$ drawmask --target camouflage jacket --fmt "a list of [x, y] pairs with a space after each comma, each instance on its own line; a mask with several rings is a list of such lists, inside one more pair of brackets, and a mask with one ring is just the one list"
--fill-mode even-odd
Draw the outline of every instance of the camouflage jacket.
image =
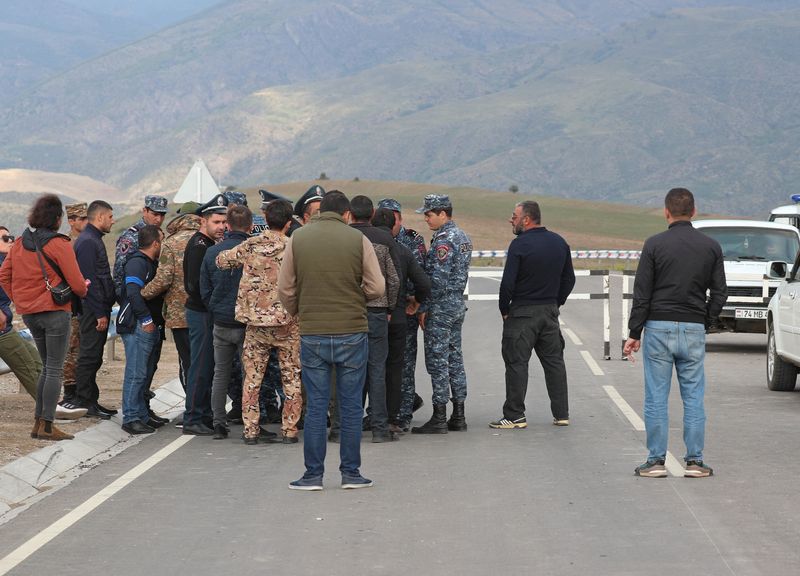
[[123, 232], [116, 241], [115, 258], [112, 276], [114, 284], [114, 288], [118, 298], [121, 302], [124, 296], [124, 266], [128, 257], [138, 250], [138, 231], [146, 225], [142, 217], [138, 221]]
[[223, 270], [239, 267], [244, 267], [240, 282], [235, 311], [236, 320], [245, 324], [257, 326], [279, 326], [297, 323], [296, 318], [290, 315], [279, 301], [277, 287], [279, 271], [283, 260], [287, 239], [271, 230], [264, 230], [260, 236], [251, 237], [232, 249], [220, 252], [216, 259], [216, 266]]
[[448, 221], [434, 233], [428, 253], [425, 270], [431, 279], [432, 287], [430, 305], [434, 306], [440, 303], [455, 299], [461, 300], [467, 283], [472, 249], [471, 238], [452, 221]]
[[200, 227], [200, 217], [193, 214], [185, 214], [173, 219], [167, 226], [167, 236], [163, 244], [158, 269], [156, 275], [140, 292], [145, 299], [151, 299], [165, 292], [164, 309], [165, 327], [173, 329], [187, 328], [184, 305], [186, 298], [183, 279], [183, 258], [185, 249], [189, 240]]

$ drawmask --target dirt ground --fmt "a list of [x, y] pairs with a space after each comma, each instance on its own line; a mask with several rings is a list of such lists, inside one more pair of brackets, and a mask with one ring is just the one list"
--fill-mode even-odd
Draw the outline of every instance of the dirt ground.
[[[20, 392], [19, 380], [12, 373], [0, 376], [0, 467], [22, 456], [46, 446], [50, 442], [29, 438], [34, 418], [34, 402], [24, 389]], [[96, 378], [100, 389], [100, 403], [106, 407], [120, 409], [125, 357], [121, 339], [116, 339], [115, 360], [109, 359], [107, 354]], [[177, 353], [172, 342], [168, 339], [164, 344], [153, 385], [154, 389], [175, 378], [178, 373]], [[98, 419], [82, 418], [75, 421], [58, 421], [57, 426], [72, 434], [98, 423]]]

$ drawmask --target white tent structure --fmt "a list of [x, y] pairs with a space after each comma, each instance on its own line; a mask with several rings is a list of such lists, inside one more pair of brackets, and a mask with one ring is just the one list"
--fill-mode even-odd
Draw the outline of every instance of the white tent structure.
[[214, 180], [205, 164], [202, 160], [197, 160], [189, 172], [176, 195], [173, 199], [173, 203], [181, 203], [193, 201], [202, 204], [207, 202], [220, 193], [220, 189]]

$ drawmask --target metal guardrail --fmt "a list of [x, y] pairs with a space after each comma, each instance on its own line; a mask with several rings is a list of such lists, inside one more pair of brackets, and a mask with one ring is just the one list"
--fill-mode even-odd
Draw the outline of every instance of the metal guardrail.
[[[638, 260], [641, 254], [640, 250], [578, 250], [570, 252], [573, 259], [603, 259]], [[472, 252], [472, 258], [505, 258], [508, 252], [504, 250], [481, 250]]]

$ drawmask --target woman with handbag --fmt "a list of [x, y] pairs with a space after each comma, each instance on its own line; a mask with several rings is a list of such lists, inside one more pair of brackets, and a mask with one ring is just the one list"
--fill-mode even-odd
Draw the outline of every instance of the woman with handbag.
[[30, 212], [28, 222], [30, 227], [14, 242], [0, 270], [0, 284], [12, 301], [32, 335], [43, 364], [43, 369], [38, 382], [34, 425], [30, 437], [46, 440], [70, 439], [74, 437], [60, 430], [53, 424], [57, 402], [62, 388], [63, 366], [68, 344], [73, 300], [87, 294], [87, 284], [80, 272], [70, 239], [58, 232], [62, 222], [63, 210], [61, 200], [55, 195], [44, 195], [37, 200]]

